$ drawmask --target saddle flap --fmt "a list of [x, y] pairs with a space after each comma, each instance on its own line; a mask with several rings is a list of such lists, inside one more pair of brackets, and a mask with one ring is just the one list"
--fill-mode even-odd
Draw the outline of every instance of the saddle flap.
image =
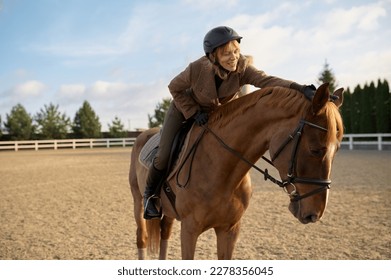
[[160, 132], [152, 136], [146, 143], [141, 150], [139, 156], [139, 162], [144, 166], [149, 169], [150, 165], [151, 166], [157, 152], [161, 136]]

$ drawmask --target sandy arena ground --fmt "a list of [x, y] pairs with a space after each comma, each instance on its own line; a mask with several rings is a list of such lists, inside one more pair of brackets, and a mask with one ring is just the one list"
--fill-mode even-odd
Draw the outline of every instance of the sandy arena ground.
[[[137, 259], [135, 240], [136, 227], [133, 218], [132, 196], [127, 182], [131, 148], [95, 149], [0, 152], [0, 259], [35, 259], [39, 260], [64, 259]], [[332, 177], [333, 182], [328, 207], [322, 222], [303, 226], [287, 211], [288, 197], [272, 183], [263, 181], [262, 176], [253, 170], [254, 194], [249, 208], [245, 214], [240, 237], [234, 255], [234, 259], [268, 259], [272, 260], [289, 259], [357, 259], [370, 260], [391, 259], [391, 151], [353, 151], [341, 150], [335, 160]], [[214, 231], [210, 230], [199, 237], [196, 254], [196, 259], [216, 259], [216, 249]], [[180, 259], [179, 223], [176, 221], [170, 245], [169, 259]], [[262, 162], [261, 167], [268, 167]]]

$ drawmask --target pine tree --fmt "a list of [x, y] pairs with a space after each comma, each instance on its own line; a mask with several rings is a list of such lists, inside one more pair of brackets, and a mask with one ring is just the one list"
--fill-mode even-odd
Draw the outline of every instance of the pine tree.
[[82, 107], [77, 111], [75, 115], [73, 124], [72, 129], [76, 138], [99, 138], [101, 135], [101, 125], [99, 121], [99, 117], [95, 113], [88, 101], [84, 101]]
[[35, 129], [32, 118], [21, 104], [18, 104], [12, 108], [10, 114], [6, 114], [6, 122], [4, 122], [5, 129], [10, 135], [11, 140], [27, 140], [31, 139]]
[[387, 109], [389, 117], [388, 118], [388, 126], [387, 133], [390, 133], [391, 131], [391, 94], [389, 85], [387, 81], [388, 80], [384, 80], [383, 84], [382, 88], [383, 86], [382, 92], [383, 90], [383, 94], [388, 96], [388, 101], [385, 102], [388, 102], [388, 109]]
[[355, 88], [351, 97], [351, 133], [359, 133], [360, 125], [360, 117], [361, 111], [360, 104], [360, 100], [362, 92], [360, 85], [357, 85]]
[[36, 114], [35, 119], [38, 125], [38, 131], [40, 134], [41, 138], [46, 139], [62, 139], [66, 138], [70, 128], [70, 119], [65, 113], [61, 114], [59, 111], [59, 105], [54, 105], [51, 103], [48, 105], [44, 105], [44, 108], [42, 109]]
[[375, 99], [375, 108], [376, 128], [376, 132], [379, 133], [386, 133], [390, 131], [389, 129], [390, 121], [390, 94], [388, 84], [386, 80], [383, 83], [379, 78], [376, 90]]
[[158, 127], [162, 125], [164, 121], [165, 116], [171, 103], [171, 98], [163, 98], [162, 102], [159, 102], [156, 106], [154, 115], [152, 116], [148, 114], [149, 124], [149, 128], [156, 127]]
[[351, 93], [349, 88], [347, 88], [347, 89], [343, 94], [343, 105], [340, 110], [341, 110], [341, 114], [343, 119], [343, 121], [345, 128], [345, 134], [350, 133], [351, 133], [352, 129], [352, 111], [352, 93]]
[[375, 128], [373, 126], [373, 109], [372, 100], [374, 96], [375, 87], [373, 81], [369, 86], [366, 84], [363, 89], [360, 95], [360, 100], [359, 107], [360, 105], [359, 126], [359, 133], [371, 133], [375, 132]]
[[329, 89], [331, 93], [333, 93], [338, 85], [337, 85], [334, 73], [333, 74], [332, 68], [331, 70], [328, 63], [326, 59], [322, 72], [319, 75], [317, 79], [317, 83], [320, 85], [325, 83], [329, 83]]
[[111, 124], [108, 124], [109, 130], [109, 136], [113, 138], [122, 138], [126, 136], [126, 132], [124, 129], [124, 125], [121, 121], [116, 115], [115, 118], [112, 122]]

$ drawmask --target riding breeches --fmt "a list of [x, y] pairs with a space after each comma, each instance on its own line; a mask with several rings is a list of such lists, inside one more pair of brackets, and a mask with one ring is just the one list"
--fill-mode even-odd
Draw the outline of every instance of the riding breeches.
[[175, 137], [177, 133], [183, 125], [185, 118], [182, 113], [178, 110], [173, 101], [171, 103], [165, 117], [161, 133], [161, 137], [157, 154], [154, 160], [154, 165], [156, 169], [161, 170], [165, 170], [167, 167], [170, 155], [172, 145]]

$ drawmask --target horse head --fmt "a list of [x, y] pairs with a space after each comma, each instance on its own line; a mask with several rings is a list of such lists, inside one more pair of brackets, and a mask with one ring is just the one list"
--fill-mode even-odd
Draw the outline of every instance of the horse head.
[[282, 127], [270, 143], [270, 153], [273, 163], [279, 172], [284, 184], [284, 188], [289, 195], [290, 199], [289, 210], [302, 224], [319, 221], [323, 215], [327, 205], [329, 189], [331, 182], [330, 178], [332, 163], [335, 155], [338, 150], [343, 134], [343, 128], [342, 119], [338, 109], [342, 105], [343, 99], [343, 88], [339, 89], [332, 94], [334, 98], [330, 98], [330, 93], [328, 88], [328, 84], [323, 84], [317, 90], [310, 104], [306, 99], [306, 107], [297, 125], [297, 118], [291, 121], [296, 123], [296, 129], [292, 130], [292, 123], [285, 128]]

